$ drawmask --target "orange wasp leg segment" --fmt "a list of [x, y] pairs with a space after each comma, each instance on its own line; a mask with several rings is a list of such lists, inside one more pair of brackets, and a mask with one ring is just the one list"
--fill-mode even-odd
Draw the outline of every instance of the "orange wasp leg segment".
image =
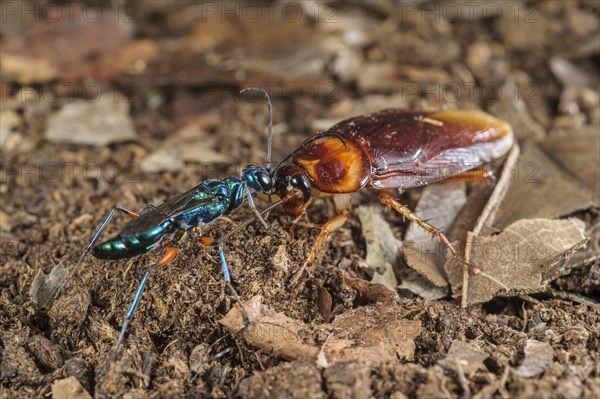
[[291, 280], [291, 298], [293, 299], [296, 295], [298, 290], [303, 282], [306, 278], [309, 270], [313, 265], [319, 252], [325, 243], [327, 238], [330, 234], [343, 226], [348, 218], [350, 207], [350, 194], [341, 194], [333, 197], [338, 215], [330, 219], [324, 224], [321, 227], [319, 234], [313, 247], [307, 259], [301, 268]]
[[384, 192], [379, 192], [377, 194], [382, 203], [391, 207], [410, 221], [415, 223], [428, 232], [439, 239], [451, 254], [451, 255], [462, 263], [464, 267], [469, 269], [474, 273], [479, 273], [479, 269], [475, 266], [469, 263], [460, 257], [445, 235], [437, 228], [419, 217], [406, 206], [400, 203], [389, 194]]

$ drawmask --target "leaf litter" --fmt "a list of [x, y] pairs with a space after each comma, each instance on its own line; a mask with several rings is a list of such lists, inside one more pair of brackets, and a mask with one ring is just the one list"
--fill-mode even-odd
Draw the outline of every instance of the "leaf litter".
[[[178, 260], [153, 279], [128, 333], [127, 346], [103, 383], [93, 383], [97, 368], [115, 341], [123, 314], [150, 257], [120, 263], [91, 260], [48, 313], [36, 311], [26, 295], [37, 273], [78, 255], [80, 241], [100, 223], [98, 211], [120, 202], [140, 208], [197, 183], [204, 172], [191, 154], [164, 173], [142, 173], [142, 179], [124, 184], [108, 178], [59, 180], [49, 192], [45, 181], [26, 181], [3, 174], [1, 297], [2, 388], [17, 396], [46, 395], [52, 384], [74, 375], [82, 388], [97, 397], [132, 396], [260, 397], [264, 392], [311, 397], [454, 397], [531, 396], [543, 390], [564, 397], [593, 397], [600, 389], [595, 373], [600, 320], [595, 298], [598, 292], [597, 208], [598, 134], [597, 87], [583, 88], [559, 70], [549, 56], [560, 53], [559, 67], [581, 77], [597, 53], [597, 6], [578, 2], [528, 3], [523, 10], [536, 12], [540, 23], [516, 26], [508, 10], [471, 21], [429, 21], [417, 13], [400, 22], [387, 2], [359, 5], [339, 5], [339, 13], [356, 8], [351, 27], [306, 20], [299, 24], [246, 24], [238, 32], [216, 18], [200, 22], [193, 4], [156, 3], [151, 11], [140, 8], [140, 20], [125, 27], [106, 19], [96, 24], [41, 24], [21, 37], [3, 26], [1, 77], [19, 85], [57, 80], [104, 79], [102, 85], [116, 91], [129, 84], [137, 85], [142, 100], [123, 113], [130, 118], [137, 136], [117, 145], [59, 146], [42, 137], [48, 118], [60, 112], [42, 103], [21, 104], [3, 129], [3, 156], [10, 162], [60, 161], [112, 165], [141, 160], [174, 138], [164, 116], [180, 127], [208, 110], [215, 118], [199, 141], [208, 149], [237, 161], [264, 162], [264, 129], [257, 129], [256, 116], [265, 121], [262, 104], [223, 106], [223, 96], [208, 106], [199, 90], [209, 84], [233, 85], [261, 80], [294, 83], [308, 91], [336, 81], [335, 105], [300, 98], [274, 116], [288, 133], [278, 139], [273, 153], [282, 156], [314, 131], [310, 126], [328, 129], [332, 120], [367, 107], [401, 106], [409, 108], [480, 107], [511, 121], [519, 139], [528, 141], [517, 169], [527, 175], [530, 162], [538, 163], [540, 183], [525, 187], [507, 186], [509, 198], [488, 206], [496, 190], [484, 184], [467, 185], [467, 202], [446, 230], [460, 252], [470, 245], [467, 255], [475, 263], [481, 243], [514, 245], [518, 235], [534, 231], [519, 244], [535, 245], [548, 234], [541, 229], [558, 229], [537, 254], [542, 260], [515, 263], [535, 280], [529, 287], [506, 290], [483, 276], [470, 276], [465, 286], [463, 267], [456, 265], [448, 272], [454, 294], [463, 292], [469, 306], [464, 310], [424, 276], [402, 264], [406, 254], [396, 252], [395, 260], [369, 263], [376, 248], [370, 236], [392, 233], [395, 250], [407, 238], [401, 220], [388, 212], [383, 228], [366, 233], [353, 221], [337, 232], [295, 305], [287, 307], [285, 285], [314, 239], [313, 228], [299, 227], [294, 242], [277, 241], [253, 226], [228, 245], [232, 271], [243, 299], [261, 295], [278, 324], [282, 314], [298, 329], [299, 342], [319, 350], [313, 363], [299, 358], [288, 362], [238, 335], [226, 337], [209, 350], [209, 345], [225, 334], [218, 320], [236, 305], [225, 292], [215, 255], [185, 242]], [[475, 97], [448, 104], [427, 90], [427, 85], [454, 82], [476, 83]], [[419, 321], [421, 331], [399, 350], [381, 326], [404, 326], [404, 321]], [[350, 358], [380, 343], [396, 357], [367, 367]], [[541, 343], [540, 357], [548, 360], [551, 346], [553, 361], [533, 368], [531, 340]], [[195, 103], [182, 118], [171, 116], [172, 96], [180, 103]], [[477, 346], [488, 355], [474, 373], [459, 360], [471, 356], [480, 364]], [[504, 85], [499, 99], [485, 98], [479, 85]], [[470, 292], [494, 288], [492, 300], [475, 305]], [[310, 213], [311, 221], [326, 220], [327, 210], [319, 200]], [[268, 219], [283, 231], [291, 220], [276, 210]], [[217, 236], [232, 229], [230, 220], [210, 229]], [[51, 246], [52, 257], [38, 256], [38, 245]], [[517, 371], [523, 366], [538, 373], [533, 377], [521, 377]], [[67, 224], [82, 215], [88, 215], [74, 231]], [[201, 370], [191, 372], [197, 361], [192, 355], [205, 357]], [[531, 81], [537, 90], [532, 99], [523, 88]], [[424, 90], [395, 94], [414, 83]], [[397, 354], [410, 354], [410, 343], [416, 345], [412, 362]], [[551, 242], [564, 250], [561, 254], [546, 247]], [[43, 303], [43, 289], [30, 298]], [[587, 247], [578, 249], [585, 236], [592, 238]], [[462, 47], [468, 51], [467, 67], [463, 66]], [[283, 95], [280, 85], [273, 89], [273, 98]], [[456, 367], [438, 364], [444, 357]], [[363, 337], [370, 334], [380, 340], [374, 343]], [[24, 249], [11, 250], [15, 239]], [[412, 209], [427, 208], [425, 200]], [[383, 274], [372, 272], [386, 264]], [[239, 218], [252, 216], [242, 209]], [[31, 145], [14, 145], [19, 139]]]

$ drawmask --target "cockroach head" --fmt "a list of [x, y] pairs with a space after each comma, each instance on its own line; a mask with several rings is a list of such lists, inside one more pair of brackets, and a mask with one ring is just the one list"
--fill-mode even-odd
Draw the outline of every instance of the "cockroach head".
[[303, 169], [294, 165], [286, 165], [278, 168], [275, 172], [275, 190], [279, 196], [283, 198], [287, 194], [295, 191], [300, 193], [304, 202], [308, 202], [312, 194], [310, 183]]

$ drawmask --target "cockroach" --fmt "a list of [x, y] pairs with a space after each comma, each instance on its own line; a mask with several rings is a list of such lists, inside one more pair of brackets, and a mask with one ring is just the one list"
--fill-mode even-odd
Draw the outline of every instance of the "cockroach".
[[452, 255], [477, 274], [478, 269], [461, 259], [444, 234], [394, 198], [392, 191], [404, 190], [447, 180], [487, 180], [491, 178], [490, 171], [486, 164], [494, 159], [502, 156], [512, 147], [514, 140], [512, 129], [508, 123], [481, 111], [471, 110], [458, 110], [427, 112], [419, 112], [400, 109], [387, 109], [368, 115], [355, 117], [338, 123], [325, 132], [311, 137], [285, 158], [274, 169], [274, 189], [280, 197], [284, 198], [283, 207], [287, 213], [298, 218], [317, 195], [323, 193], [332, 195], [337, 214], [322, 226], [313, 248], [302, 267], [292, 281], [292, 293], [297, 290], [329, 234], [342, 226], [348, 218], [350, 207], [350, 195], [362, 189], [372, 191], [383, 204], [392, 208], [405, 218], [415, 223], [439, 239]]

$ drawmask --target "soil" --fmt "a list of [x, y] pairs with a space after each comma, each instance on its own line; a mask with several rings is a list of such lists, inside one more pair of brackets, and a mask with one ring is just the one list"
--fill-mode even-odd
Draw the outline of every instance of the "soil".
[[[128, 260], [104, 261], [89, 257], [49, 311], [35, 308], [28, 290], [39, 271], [47, 274], [58, 264], [70, 269], [112, 206], [120, 203], [133, 210], [160, 203], [206, 179], [235, 174], [247, 163], [264, 164], [267, 111], [263, 100], [245, 101], [234, 93], [252, 81], [283, 79], [273, 68], [260, 64], [245, 78], [230, 73], [214, 80], [204, 48], [198, 70], [179, 83], [173, 76], [162, 80], [152, 73], [138, 80], [130, 112], [136, 138], [99, 146], [54, 142], [44, 135], [48, 118], [69, 100], [65, 95], [57, 101], [25, 102], [16, 108], [22, 122], [11, 145], [2, 149], [1, 215], [0, 344], [2, 351], [0, 397], [65, 397], [69, 392], [80, 397], [284, 397], [395, 397], [505, 397], [600, 398], [600, 262], [590, 261], [551, 284], [555, 291], [573, 294], [561, 297], [545, 292], [498, 298], [462, 309], [459, 299], [424, 300], [416, 296], [400, 296], [385, 303], [398, 315], [421, 322], [421, 334], [416, 337], [414, 359], [365, 366], [358, 358], [324, 367], [301, 359], [289, 361], [255, 349], [239, 334], [230, 334], [219, 321], [236, 305], [224, 282], [217, 251], [188, 238], [181, 244], [175, 261], [153, 273], [118, 356], [99, 379], [140, 279], [165, 248]], [[521, 96], [531, 94], [525, 126], [515, 133], [520, 141], [543, 142], [557, 130], [598, 129], [598, 2], [513, 3], [520, 19], [535, 18], [532, 24], [495, 14], [453, 21], [434, 3], [439, 20], [412, 17], [412, 8], [398, 14], [385, 2], [334, 4], [333, 11], [344, 24], [332, 26], [310, 19], [302, 26], [307, 38], [297, 49], [296, 55], [332, 38], [367, 36], [337, 69], [329, 57], [320, 75], [306, 77], [300, 96], [291, 100], [279, 86], [273, 90], [274, 160], [280, 159], [315, 132], [315, 126], [381, 95], [393, 95], [410, 83], [449, 79], [470, 69], [477, 86], [512, 81], [528, 84]], [[225, 245], [234, 284], [244, 302], [259, 294], [269, 307], [309, 326], [315, 345], [327, 341], [326, 329], [333, 318], [376, 303], [348, 285], [344, 273], [367, 280], [371, 278], [360, 266], [368, 248], [356, 216], [333, 234], [297, 297], [292, 299], [287, 285], [315, 241], [319, 225], [335, 214], [329, 199], [318, 199], [295, 229], [293, 240], [277, 237], [255, 222], [234, 235]], [[197, 27], [189, 18], [193, 5], [166, 2], [137, 12], [133, 37], [162, 44], [188, 40]], [[175, 171], [147, 172], [140, 167], [142, 159], [169, 143], [186, 140], [185, 126], [193, 126], [209, 148], [233, 161], [220, 164], [188, 161]], [[486, 354], [481, 366], [472, 374], [441, 364], [455, 340], [474, 343]], [[443, 105], [489, 109], [494, 103], [478, 91], [475, 100], [463, 96], [455, 104], [429, 90], [406, 96], [405, 107], [431, 109]], [[591, 83], [572, 87], [579, 93], [570, 100], [563, 96], [564, 83], [551, 72], [550, 61], [556, 55], [570, 60]], [[526, 345], [533, 340], [549, 344], [552, 360], [540, 373], [527, 377], [516, 371], [526, 362]], [[208, 236], [221, 237], [253, 214], [244, 206], [205, 229]], [[99, 71], [85, 68], [104, 89], [125, 90], [128, 77], [122, 70]], [[3, 75], [3, 99], [28, 86], [40, 92], [50, 83]], [[583, 219], [593, 240], [598, 238], [598, 207], [558, 216]], [[286, 33], [270, 32], [259, 46], [274, 41], [263, 57], [269, 61], [284, 53]], [[286, 236], [293, 218], [277, 207], [268, 216], [269, 225]], [[408, 225], [400, 216], [388, 211], [385, 217], [400, 240]], [[312, 96], [308, 84], [334, 83], [335, 95]], [[223, 40], [224, 55], [252, 39], [234, 36]], [[371, 35], [371, 22], [396, 24], [392, 34]], [[375, 64], [403, 68], [366, 79]], [[355, 194], [353, 205], [379, 203], [370, 193]], [[103, 235], [115, 235], [127, 218], [119, 215]], [[331, 297], [332, 316], [323, 317], [323, 287]], [[258, 61], [263, 53], [254, 47], [243, 58]], [[189, 65], [171, 53], [165, 63]], [[413, 207], [420, 192], [401, 197]], [[3, 39], [24, 34], [4, 28]], [[591, 242], [587, 251], [597, 255], [597, 243]], [[54, 82], [69, 81], [67, 76], [56, 76]], [[575, 112], [567, 113], [561, 107], [578, 107]], [[256, 200], [260, 209], [268, 204], [264, 199]]]

